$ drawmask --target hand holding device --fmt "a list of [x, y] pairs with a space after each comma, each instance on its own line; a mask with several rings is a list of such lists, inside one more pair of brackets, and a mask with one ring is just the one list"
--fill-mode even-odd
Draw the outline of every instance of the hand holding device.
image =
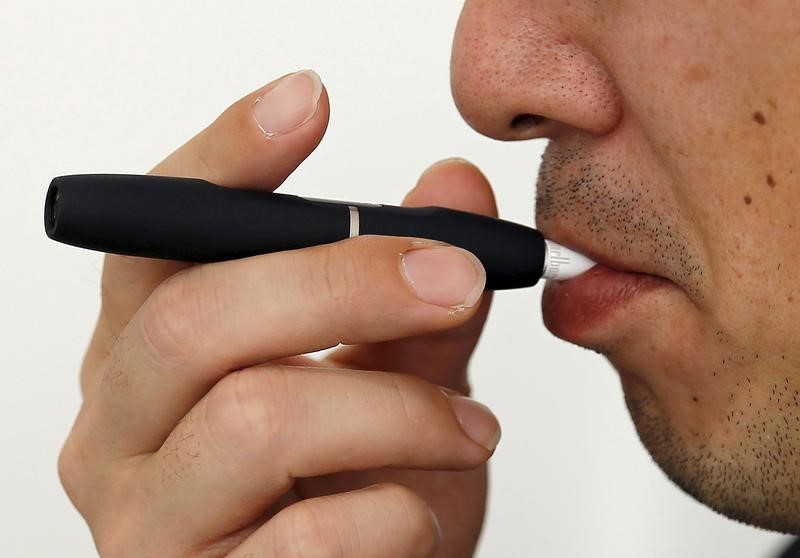
[[[84, 403], [60, 458], [59, 471], [69, 496], [90, 525], [101, 556], [254, 556], [290, 558], [308, 550], [343, 556], [429, 556], [460, 557], [472, 554], [481, 526], [486, 487], [484, 466], [500, 434], [496, 420], [485, 408], [459, 394], [467, 391], [466, 367], [489, 308], [482, 268], [466, 251], [425, 240], [376, 236], [350, 239], [327, 245], [203, 265], [108, 255], [103, 270], [101, 314], [80, 374]], [[316, 147], [328, 118], [327, 97], [312, 75], [296, 74], [241, 99], [206, 129], [153, 169], [153, 174], [202, 178], [229, 188], [275, 188]], [[456, 198], [460, 209], [491, 214], [495, 210], [489, 186], [474, 167], [457, 163], [438, 166], [426, 174], [405, 202], [409, 205], [446, 205]], [[346, 343], [321, 362], [304, 355], [311, 351]]]

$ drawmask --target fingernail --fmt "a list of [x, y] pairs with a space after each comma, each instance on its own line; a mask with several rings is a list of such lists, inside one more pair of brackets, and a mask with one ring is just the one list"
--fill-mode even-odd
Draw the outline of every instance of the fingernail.
[[253, 109], [253, 115], [261, 131], [269, 138], [279, 136], [295, 130], [310, 120], [316, 112], [323, 87], [320, 77], [313, 70], [304, 70], [286, 76], [272, 88], [256, 100]]
[[486, 273], [480, 261], [468, 251], [454, 247], [434, 247], [408, 251], [402, 255], [401, 266], [405, 278], [413, 291], [419, 299], [427, 303], [445, 307], [468, 308], [473, 306], [480, 298], [486, 284]]
[[472, 399], [462, 396], [455, 396], [445, 392], [447, 396], [463, 430], [475, 442], [487, 448], [490, 452], [494, 452], [501, 437], [501, 431], [499, 423], [488, 407]]

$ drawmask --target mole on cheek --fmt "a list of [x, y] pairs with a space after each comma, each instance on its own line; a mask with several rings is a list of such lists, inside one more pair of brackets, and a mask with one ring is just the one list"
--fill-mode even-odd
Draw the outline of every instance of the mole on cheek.
[[688, 82], [700, 82], [704, 81], [710, 77], [711, 73], [708, 67], [702, 64], [695, 64], [688, 68], [686, 74], [686, 78]]
[[772, 188], [774, 188], [776, 185], [777, 184], [772, 174], [768, 174], [766, 178], [767, 180], [767, 184]]
[[760, 111], [755, 111], [752, 116], [754, 121], [760, 125], [764, 125], [766, 124], [766, 120], [764, 116]]
[[744, 201], [746, 205], [750, 205], [752, 203], [752, 199], [750, 195], [745, 195], [744, 197]]

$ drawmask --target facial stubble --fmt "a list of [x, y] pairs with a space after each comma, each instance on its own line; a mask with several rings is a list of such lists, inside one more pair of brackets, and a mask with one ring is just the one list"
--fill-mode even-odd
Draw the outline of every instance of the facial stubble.
[[[723, 413], [713, 412], [705, 432], [684, 432], [676, 427], [664, 405], [643, 379], [647, 374], [632, 375], [633, 370], [622, 374], [626, 403], [642, 443], [669, 478], [688, 494], [732, 519], [782, 532], [800, 533], [800, 394], [785, 355], [765, 373], [766, 359], [749, 353], [732, 336], [717, 330], [716, 339], [698, 339], [696, 343], [707, 343], [706, 354], [727, 354], [720, 365], [700, 372], [728, 399]], [[688, 216], [682, 215], [678, 203], [665, 208], [663, 192], [655, 192], [644, 180], [632, 178], [619, 163], [615, 166], [592, 161], [585, 143], [566, 147], [551, 142], [541, 165], [537, 195], [537, 224], [555, 220], [590, 236], [595, 244], [631, 262], [647, 262], [650, 271], [670, 279], [701, 307], [710, 279], [694, 250], [692, 239], [684, 230]], [[612, 343], [592, 348], [606, 354], [614, 364], [613, 352], [637, 350]]]

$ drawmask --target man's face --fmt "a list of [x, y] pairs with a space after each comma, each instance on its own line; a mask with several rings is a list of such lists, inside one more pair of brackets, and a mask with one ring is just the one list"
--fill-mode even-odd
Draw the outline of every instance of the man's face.
[[621, 375], [627, 403], [644, 444], [667, 474], [687, 492], [732, 518], [778, 530], [800, 532], [800, 196], [800, 4], [797, 0], [739, 1], [657, 0], [468, 0], [455, 37], [452, 65], [454, 97], [465, 119], [480, 132], [506, 141], [548, 136], [551, 140], [540, 170], [536, 223], [546, 236], [589, 255], [603, 265], [577, 279], [547, 286], [543, 302], [545, 321], [555, 335], [606, 354]]

